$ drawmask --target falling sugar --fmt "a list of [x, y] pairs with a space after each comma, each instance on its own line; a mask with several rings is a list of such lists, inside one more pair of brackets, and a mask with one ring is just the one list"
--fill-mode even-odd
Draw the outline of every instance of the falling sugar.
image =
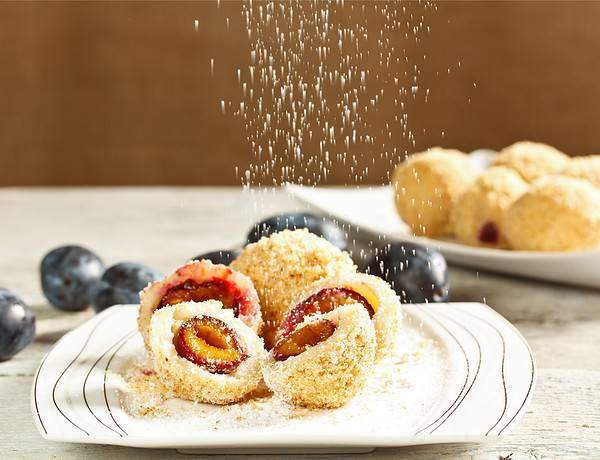
[[[347, 3], [336, 1], [312, 2], [269, 2], [257, 4], [246, 2], [242, 8], [242, 18], [246, 26], [250, 43], [248, 68], [235, 70], [241, 89], [241, 100], [230, 105], [238, 108], [233, 114], [241, 120], [255, 159], [240, 178], [246, 187], [278, 186], [284, 182], [302, 182], [307, 185], [321, 184], [333, 175], [344, 178], [346, 185], [359, 184], [365, 181], [376, 158], [391, 167], [404, 152], [398, 152], [396, 135], [400, 135], [414, 144], [415, 136], [408, 123], [406, 101], [429, 97], [429, 89], [420, 90], [418, 83], [419, 63], [411, 63], [404, 46], [392, 37], [398, 36], [418, 42], [429, 31], [424, 25], [426, 12], [435, 11], [435, 5], [427, 2], [406, 5], [395, 2]], [[381, 123], [381, 106], [391, 104], [400, 115]]]

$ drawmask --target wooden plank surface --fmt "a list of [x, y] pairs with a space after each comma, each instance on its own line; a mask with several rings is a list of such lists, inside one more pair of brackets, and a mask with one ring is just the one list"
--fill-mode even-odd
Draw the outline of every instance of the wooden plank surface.
[[[275, 212], [307, 209], [281, 191], [249, 192], [234, 188], [110, 188], [106, 189], [0, 189], [0, 213], [3, 223], [0, 229], [0, 286], [10, 288], [25, 298], [37, 313], [38, 331], [35, 343], [11, 360], [0, 364], [0, 451], [10, 458], [54, 458], [77, 459], [104, 456], [119, 459], [143, 454], [147, 458], [174, 458], [180, 455], [172, 451], [142, 451], [128, 448], [52, 443], [43, 440], [34, 427], [29, 407], [29, 393], [33, 374], [41, 358], [59, 337], [91, 316], [91, 311], [69, 314], [52, 309], [43, 298], [39, 284], [39, 263], [44, 254], [55, 245], [78, 243], [94, 249], [109, 264], [121, 261], [138, 261], [168, 272], [191, 257], [208, 250], [230, 247], [241, 243], [248, 228], [261, 217]], [[485, 301], [519, 328], [533, 348], [540, 371], [533, 403], [521, 423], [511, 435], [488, 444], [432, 446], [406, 449], [381, 449], [363, 458], [502, 458], [513, 454], [511, 458], [600, 458], [600, 291], [555, 285], [451, 267], [452, 301]], [[356, 247], [363, 247], [365, 242], [362, 236]]]

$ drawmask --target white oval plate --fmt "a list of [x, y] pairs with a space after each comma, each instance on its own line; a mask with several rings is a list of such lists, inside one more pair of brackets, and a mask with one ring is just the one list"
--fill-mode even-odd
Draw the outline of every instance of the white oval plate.
[[[448, 261], [461, 265], [544, 280], [553, 281], [596, 288], [600, 288], [600, 250], [575, 251], [571, 252], [536, 252], [503, 250], [468, 246], [452, 241], [432, 239], [413, 235], [408, 227], [399, 217], [395, 208], [391, 186], [357, 187], [306, 187], [289, 184], [285, 187], [294, 196], [328, 214], [358, 227], [362, 230], [383, 236], [391, 241], [413, 241], [437, 249], [442, 252]], [[496, 153], [489, 150], [479, 150], [471, 153], [470, 157], [477, 169], [484, 170]]]
[[117, 376], [144, 358], [145, 350], [136, 327], [137, 305], [115, 306], [101, 313], [63, 337], [42, 361], [35, 375], [31, 396], [31, 407], [36, 426], [43, 437], [54, 441], [109, 444], [140, 447], [171, 448], [197, 452], [358, 452], [383, 447], [452, 442], [476, 442], [508, 433], [523, 415], [532, 397], [536, 373], [533, 355], [526, 341], [512, 325], [489, 307], [475, 303], [404, 305], [406, 317], [399, 342], [405, 356], [402, 364], [391, 362], [384, 373], [382, 365], [369, 380], [368, 388], [339, 410], [304, 411], [301, 416], [281, 419], [280, 415], [269, 412], [273, 407], [288, 408], [271, 397], [250, 406], [258, 417], [238, 423], [241, 405], [213, 406], [180, 402], [189, 405], [189, 411], [178, 417], [134, 417], [121, 408], [122, 380]]

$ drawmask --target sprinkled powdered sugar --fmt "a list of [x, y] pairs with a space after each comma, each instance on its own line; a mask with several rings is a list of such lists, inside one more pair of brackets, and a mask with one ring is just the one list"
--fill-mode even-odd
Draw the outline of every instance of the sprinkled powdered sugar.
[[[237, 71], [242, 93], [241, 101], [219, 101], [223, 112], [232, 112], [242, 120], [256, 160], [246, 171], [239, 171], [243, 185], [252, 193], [251, 187], [277, 185], [286, 180], [313, 185], [326, 180], [331, 169], [340, 167], [349, 172], [349, 183], [360, 183], [369, 175], [369, 162], [363, 158], [368, 151], [383, 152], [380, 159], [394, 165], [401, 153], [395, 148], [394, 132], [415, 144], [414, 134], [408, 124], [406, 109], [417, 97], [427, 99], [430, 90], [420, 90], [418, 83], [421, 62], [410, 62], [404, 48], [390, 43], [390, 33], [418, 42], [430, 29], [424, 26], [424, 13], [437, 7], [426, 2], [408, 10], [405, 5], [384, 5], [374, 2], [355, 6], [351, 2], [347, 8], [361, 19], [366, 8], [375, 8], [376, 20], [370, 25], [351, 16], [348, 26], [341, 19], [345, 11], [343, 2], [311, 2], [244, 4], [243, 11], [251, 45], [250, 66]], [[445, 352], [416, 326], [404, 325], [394, 352], [377, 363], [360, 393], [341, 408], [322, 410], [294, 407], [283, 402], [262, 387], [241, 403], [221, 406], [179, 400], [160, 382], [142, 346], [122, 367], [125, 371], [120, 375], [119, 396], [123, 409], [132, 416], [131, 422], [175, 436], [186, 429], [200, 433], [222, 430], [230, 432], [260, 430], [301, 433], [322, 426], [363, 434], [409, 431], [429, 412], [437, 400], [445, 381]], [[236, 268], [252, 278], [261, 297], [281, 297], [285, 301], [272, 303], [286, 307], [295, 294], [289, 285], [273, 287], [280, 265], [273, 261], [295, 262], [284, 266], [299, 267], [284, 242], [279, 248], [265, 247], [257, 264], [255, 257], [238, 258]], [[351, 273], [356, 270], [349, 257], [328, 248], [311, 247], [312, 258], [300, 258], [311, 267], [301, 267], [298, 285], [304, 286], [325, 276], [340, 275], [329, 271], [333, 259]], [[378, 106], [391, 103], [400, 113], [376, 130], [373, 123]], [[277, 324], [283, 312], [274, 308], [266, 321]], [[260, 243], [246, 247], [249, 252], [261, 247]], [[372, 53], [378, 57], [369, 65], [368, 54]], [[365, 50], [366, 43], [377, 46]], [[377, 40], [367, 42], [369, 34]]]
[[230, 432], [264, 429], [274, 432], [314, 430], [315, 424], [325, 424], [329, 427], [350, 432], [360, 430], [362, 434], [409, 431], [426, 415], [438, 398], [445, 380], [445, 353], [434, 341], [425, 337], [419, 329], [407, 326], [399, 337], [396, 352], [376, 365], [364, 389], [344, 406], [338, 409], [315, 410], [291, 406], [275, 397], [264, 387], [254, 392], [251, 397], [240, 403], [223, 406], [195, 403], [174, 398], [158, 379], [142, 349], [125, 364], [121, 376], [119, 396], [123, 409], [132, 416], [132, 423], [140, 423], [149, 429], [160, 428], [161, 432], [178, 434], [183, 428], [204, 431], [226, 430]]
[[[242, 20], [248, 32], [249, 64], [234, 71], [242, 93], [238, 97], [219, 101], [222, 113], [234, 115], [241, 121], [255, 160], [246, 171], [237, 171], [245, 187], [270, 187], [288, 181], [314, 185], [326, 181], [334, 169], [341, 168], [346, 172], [348, 184], [363, 182], [369, 175], [369, 167], [374, 159], [392, 166], [404, 152], [398, 150], [400, 138], [414, 145], [418, 135], [408, 118], [409, 108], [419, 101], [428, 102], [430, 90], [421, 85], [422, 71], [431, 71], [431, 63], [426, 70], [427, 55], [411, 52], [412, 47], [428, 36], [430, 31], [425, 18], [436, 13], [437, 5], [431, 2], [349, 2], [330, 0], [326, 1], [272, 2], [243, 2], [242, 7]], [[394, 114], [381, 121], [382, 113]]]

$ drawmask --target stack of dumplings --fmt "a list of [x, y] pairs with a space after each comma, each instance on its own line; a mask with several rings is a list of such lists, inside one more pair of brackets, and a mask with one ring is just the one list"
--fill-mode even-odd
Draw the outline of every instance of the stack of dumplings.
[[474, 171], [466, 154], [437, 147], [410, 156], [396, 168], [392, 176], [392, 184], [397, 211], [415, 234], [435, 238], [453, 238], [467, 245], [525, 251], [573, 251], [600, 248], [600, 156], [571, 158], [553, 147], [539, 143], [524, 141], [511, 145], [500, 151], [488, 169], [480, 173]]
[[141, 293], [138, 325], [158, 378], [169, 392], [182, 399], [211, 404], [229, 404], [246, 400], [264, 383], [275, 397], [288, 404], [312, 408], [337, 408], [361, 391], [378, 361], [392, 353], [401, 324], [402, 312], [398, 296], [385, 281], [375, 276], [359, 273], [348, 254], [338, 249], [325, 240], [303, 229], [276, 233], [244, 248], [231, 267], [213, 264], [207, 260], [189, 262], [164, 279], [149, 284]]

